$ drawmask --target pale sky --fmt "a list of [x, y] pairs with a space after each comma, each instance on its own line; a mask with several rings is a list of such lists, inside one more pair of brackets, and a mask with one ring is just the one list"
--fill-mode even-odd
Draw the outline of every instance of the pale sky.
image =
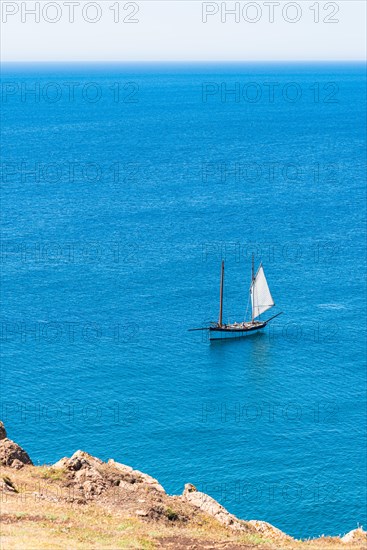
[[264, 0], [237, 2], [202, 2], [198, 0], [148, 0], [132, 2], [117, 0], [65, 0], [13, 1], [1, 0], [1, 61], [184, 61], [331, 60], [362, 60], [366, 58], [366, 0], [315, 1], [301, 0], [290, 2], [286, 0], [268, 1]]

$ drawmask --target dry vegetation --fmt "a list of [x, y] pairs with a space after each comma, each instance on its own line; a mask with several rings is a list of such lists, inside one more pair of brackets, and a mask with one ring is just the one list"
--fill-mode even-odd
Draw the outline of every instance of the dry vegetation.
[[[359, 549], [366, 548], [366, 538], [361, 534], [360, 542], [344, 543], [337, 539], [326, 538], [307, 542], [275, 540], [254, 532], [237, 532], [220, 524], [208, 515], [192, 509], [191, 505], [181, 501], [180, 497], [159, 496], [162, 500], [160, 508], [156, 502], [156, 494], [152, 500], [150, 493], [154, 491], [143, 487], [131, 493], [129, 498], [116, 499], [116, 495], [109, 491], [101, 497], [83, 501], [71, 494], [67, 472], [46, 467], [26, 466], [18, 470], [2, 468], [1, 478], [14, 489], [3, 489], [1, 506], [2, 518], [1, 545], [2, 550], [81, 549], [152, 549], [159, 548], [182, 549], [244, 549], [248, 548], [287, 549]], [[147, 509], [156, 509], [156, 517], [138, 515]]]
[[243, 521], [230, 514], [211, 497], [197, 491], [194, 486], [187, 484], [181, 496], [168, 496], [159, 482], [148, 475], [111, 460], [106, 463], [81, 451], [76, 452], [70, 459], [65, 458], [52, 466], [34, 466], [26, 452], [14, 442], [7, 438], [5, 429], [0, 421], [0, 455], [1, 539], [1, 550], [43, 550], [142, 549], [200, 550], [211, 549], [234, 550], [256, 548], [260, 550], [333, 550], [361, 550], [367, 548], [367, 537], [365, 532], [358, 528], [342, 538], [324, 538], [298, 542], [265, 522]]

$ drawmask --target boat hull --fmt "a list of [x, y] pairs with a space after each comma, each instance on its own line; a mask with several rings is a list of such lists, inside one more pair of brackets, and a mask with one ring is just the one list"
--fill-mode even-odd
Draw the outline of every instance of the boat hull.
[[267, 323], [259, 323], [253, 327], [247, 328], [219, 327], [209, 327], [209, 338], [211, 341], [216, 340], [225, 340], [229, 339], [242, 338], [253, 334], [257, 332], [265, 327]]

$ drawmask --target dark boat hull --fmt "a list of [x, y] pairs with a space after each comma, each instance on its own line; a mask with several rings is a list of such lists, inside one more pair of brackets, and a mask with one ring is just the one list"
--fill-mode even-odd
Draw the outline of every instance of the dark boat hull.
[[214, 327], [209, 327], [209, 336], [210, 340], [220, 340], [238, 338], [242, 338], [249, 335], [254, 333], [264, 328], [268, 323], [265, 322], [261, 323], [257, 323], [251, 326], [246, 327], [242, 326], [236, 327], [232, 326]]

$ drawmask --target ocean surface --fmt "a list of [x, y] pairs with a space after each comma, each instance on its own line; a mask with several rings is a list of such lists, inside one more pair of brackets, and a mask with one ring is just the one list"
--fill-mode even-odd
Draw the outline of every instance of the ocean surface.
[[[361, 65], [138, 65], [61, 65], [2, 66], [2, 353], [2, 416], [10, 437], [24, 447], [35, 463], [51, 463], [80, 449], [106, 460], [111, 457], [157, 477], [169, 494], [177, 494], [190, 481], [241, 518], [265, 520], [296, 537], [337, 535], [367, 523], [365, 509], [366, 458], [365, 283], [365, 67]], [[225, 258], [224, 320], [244, 320], [247, 311], [252, 252], [257, 266], [261, 260], [277, 306], [263, 317], [284, 311], [264, 332], [240, 341], [209, 343], [205, 331], [188, 332], [188, 328], [205, 326], [218, 317], [220, 261]]]

